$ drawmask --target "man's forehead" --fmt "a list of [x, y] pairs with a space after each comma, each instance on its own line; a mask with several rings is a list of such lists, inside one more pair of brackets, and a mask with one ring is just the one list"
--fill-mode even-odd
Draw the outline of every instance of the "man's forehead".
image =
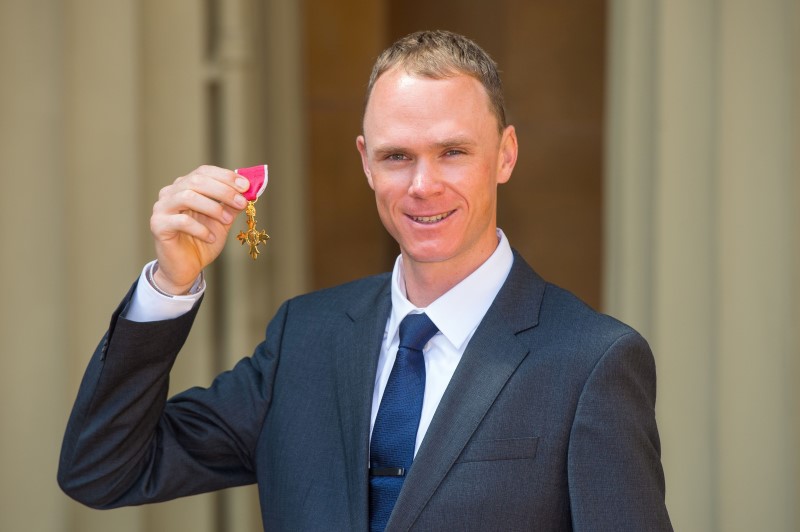
[[491, 112], [491, 103], [487, 92], [477, 79], [465, 74], [458, 74], [451, 76], [438, 78], [410, 73], [404, 70], [395, 70], [387, 72], [376, 81], [365, 110], [365, 116], [371, 112], [387, 109], [391, 111], [402, 109], [412, 110], [418, 106], [441, 99], [443, 106], [453, 100], [467, 100], [471, 98], [477, 98], [485, 103], [487, 111]]
[[427, 75], [410, 70], [402, 65], [396, 65], [382, 73], [375, 81], [366, 104], [362, 121], [362, 130], [366, 135], [368, 119], [385, 121], [389, 114], [404, 111], [412, 113], [418, 110], [416, 104], [420, 102], [419, 98], [434, 100], [438, 96], [444, 99], [441, 106], [445, 107], [451, 100], [463, 100], [469, 98], [477, 98], [482, 102], [482, 106], [488, 114], [494, 117], [495, 129], [498, 122], [492, 107], [491, 99], [485, 87], [474, 75], [453, 70], [452, 75], [440, 76]]
[[402, 64], [398, 64], [386, 70], [377, 77], [368, 95], [368, 103], [378, 88], [385, 88], [387, 84], [394, 80], [402, 86], [408, 86], [412, 84], [416, 81], [437, 81], [460, 80], [471, 80], [477, 84], [488, 97], [488, 93], [478, 79], [471, 74], [454, 69], [435, 75], [411, 68], [409, 68]]

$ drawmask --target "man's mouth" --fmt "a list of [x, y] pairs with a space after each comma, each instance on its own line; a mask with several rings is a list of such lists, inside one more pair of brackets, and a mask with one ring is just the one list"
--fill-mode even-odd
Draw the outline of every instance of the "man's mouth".
[[449, 212], [441, 213], [436, 215], [428, 216], [410, 216], [411, 219], [416, 222], [426, 224], [430, 224], [438, 222], [446, 218], [456, 211], [447, 211]]

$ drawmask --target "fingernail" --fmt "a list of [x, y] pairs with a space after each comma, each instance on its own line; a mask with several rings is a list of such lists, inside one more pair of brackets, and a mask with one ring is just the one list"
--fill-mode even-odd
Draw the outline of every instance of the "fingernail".
[[235, 183], [238, 189], [245, 191], [249, 188], [249, 182], [247, 179], [240, 177], [241, 178], [237, 178]]
[[227, 212], [223, 212], [223, 219], [224, 223], [231, 223], [233, 220], [233, 216], [232, 214]]
[[245, 207], [246, 203], [247, 203], [246, 199], [242, 196], [241, 195], [237, 195], [234, 201], [236, 206], [241, 208]]

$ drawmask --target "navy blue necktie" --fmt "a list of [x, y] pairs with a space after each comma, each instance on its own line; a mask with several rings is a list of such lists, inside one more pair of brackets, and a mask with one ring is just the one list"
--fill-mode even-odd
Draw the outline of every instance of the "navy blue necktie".
[[400, 342], [396, 359], [385, 389], [373, 429], [370, 450], [370, 531], [384, 531], [414, 457], [414, 451], [423, 402], [426, 374], [422, 348], [439, 330], [425, 314], [408, 314], [399, 326]]

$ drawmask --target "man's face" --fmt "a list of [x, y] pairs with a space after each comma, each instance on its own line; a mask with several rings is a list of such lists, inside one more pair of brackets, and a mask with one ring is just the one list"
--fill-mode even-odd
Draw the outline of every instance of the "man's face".
[[509, 180], [517, 155], [515, 130], [510, 126], [500, 133], [495, 115], [490, 110], [488, 97], [482, 85], [473, 77], [462, 75], [437, 80], [410, 75], [396, 66], [382, 75], [374, 85], [364, 116], [364, 135], [356, 139], [367, 180], [375, 192], [378, 211], [384, 226], [399, 244], [405, 261], [413, 267], [422, 263], [445, 263], [454, 274], [467, 275], [485, 261], [497, 246], [496, 213], [497, 185]]

